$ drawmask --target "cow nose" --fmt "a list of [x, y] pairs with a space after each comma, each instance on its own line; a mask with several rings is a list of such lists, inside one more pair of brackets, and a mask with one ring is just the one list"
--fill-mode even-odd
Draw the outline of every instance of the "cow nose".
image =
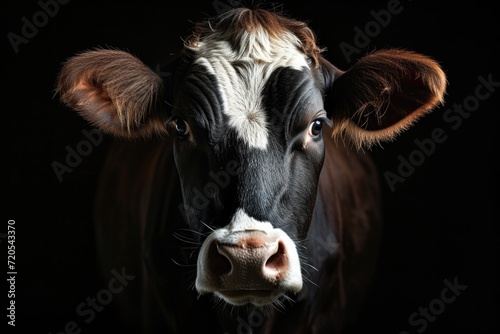
[[303, 285], [300, 260], [295, 243], [285, 231], [274, 227], [268, 222], [257, 221], [247, 216], [243, 211], [238, 213], [228, 227], [215, 230], [209, 235], [202, 245], [197, 262], [197, 272], [195, 284], [196, 291], [201, 294], [213, 293], [217, 297], [232, 305], [238, 305], [253, 304], [259, 306], [269, 305], [277, 301], [283, 296], [290, 293], [297, 293], [301, 290]]
[[225, 240], [213, 241], [209, 251], [208, 257], [213, 275], [220, 277], [223, 282], [220, 290], [270, 290], [275, 288], [287, 271], [288, 267], [288, 262], [285, 244], [278, 238], [269, 236], [262, 232], [256, 231], [246, 232], [241, 236], [236, 238], [233, 235]]

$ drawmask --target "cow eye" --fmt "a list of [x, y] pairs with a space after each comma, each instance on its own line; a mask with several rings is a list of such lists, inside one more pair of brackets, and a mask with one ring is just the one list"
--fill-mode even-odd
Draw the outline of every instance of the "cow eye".
[[175, 128], [177, 132], [179, 138], [184, 138], [188, 136], [190, 132], [190, 130], [189, 126], [187, 122], [180, 118], [176, 118], [178, 119], [175, 119]]
[[318, 138], [322, 133], [323, 121], [322, 119], [316, 119], [310, 124], [308, 132], [309, 135], [314, 138]]

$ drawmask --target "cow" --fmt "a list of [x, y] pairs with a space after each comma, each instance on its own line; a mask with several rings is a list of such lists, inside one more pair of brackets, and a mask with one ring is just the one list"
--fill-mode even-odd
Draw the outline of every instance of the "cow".
[[370, 155], [370, 147], [392, 140], [444, 102], [447, 79], [437, 60], [408, 49], [388, 48], [366, 53], [344, 71], [329, 63], [309, 26], [282, 13], [261, 8], [239, 7], [195, 24], [177, 58], [168, 65], [168, 71], [160, 75], [128, 51], [110, 48], [87, 49], [66, 59], [60, 66], [55, 91], [66, 108], [74, 110], [93, 126], [115, 139], [101, 170], [94, 208], [96, 240], [103, 270], [108, 276], [111, 269], [135, 279], [114, 296], [132, 333], [340, 333], [345, 326], [356, 319], [376, 267], [382, 222], [379, 175]]

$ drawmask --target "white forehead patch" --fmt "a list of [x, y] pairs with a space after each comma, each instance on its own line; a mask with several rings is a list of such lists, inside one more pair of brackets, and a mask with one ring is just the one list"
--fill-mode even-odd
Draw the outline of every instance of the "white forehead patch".
[[277, 67], [289, 67], [299, 70], [308, 66], [306, 56], [299, 50], [300, 42], [296, 36], [287, 32], [283, 33], [280, 38], [271, 38], [263, 28], [256, 31], [243, 33], [239, 38], [240, 45], [236, 48], [215, 34], [200, 43], [193, 49], [198, 54], [195, 63], [203, 66], [217, 78], [217, 82], [223, 101], [222, 111], [229, 117], [229, 126], [235, 130], [239, 139], [246, 143], [250, 148], [266, 149], [268, 142], [268, 126], [265, 114], [261, 105], [262, 91], [267, 81]]

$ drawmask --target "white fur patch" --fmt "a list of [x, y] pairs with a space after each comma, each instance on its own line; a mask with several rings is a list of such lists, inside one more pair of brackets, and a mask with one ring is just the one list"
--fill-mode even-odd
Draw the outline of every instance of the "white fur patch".
[[238, 37], [239, 45], [237, 49], [231, 46], [228, 41], [215, 34], [201, 42], [194, 49], [197, 54], [196, 63], [205, 67], [207, 71], [215, 76], [223, 99], [223, 111], [229, 118], [229, 126], [236, 130], [237, 136], [252, 148], [266, 149], [268, 142], [268, 125], [261, 105], [262, 91], [268, 79], [275, 69], [279, 67], [290, 67], [299, 70], [308, 65], [306, 56], [299, 50], [300, 42], [296, 36], [290, 33], [283, 33], [280, 38], [271, 38], [264, 29], [258, 29], [252, 33], [244, 32]]

